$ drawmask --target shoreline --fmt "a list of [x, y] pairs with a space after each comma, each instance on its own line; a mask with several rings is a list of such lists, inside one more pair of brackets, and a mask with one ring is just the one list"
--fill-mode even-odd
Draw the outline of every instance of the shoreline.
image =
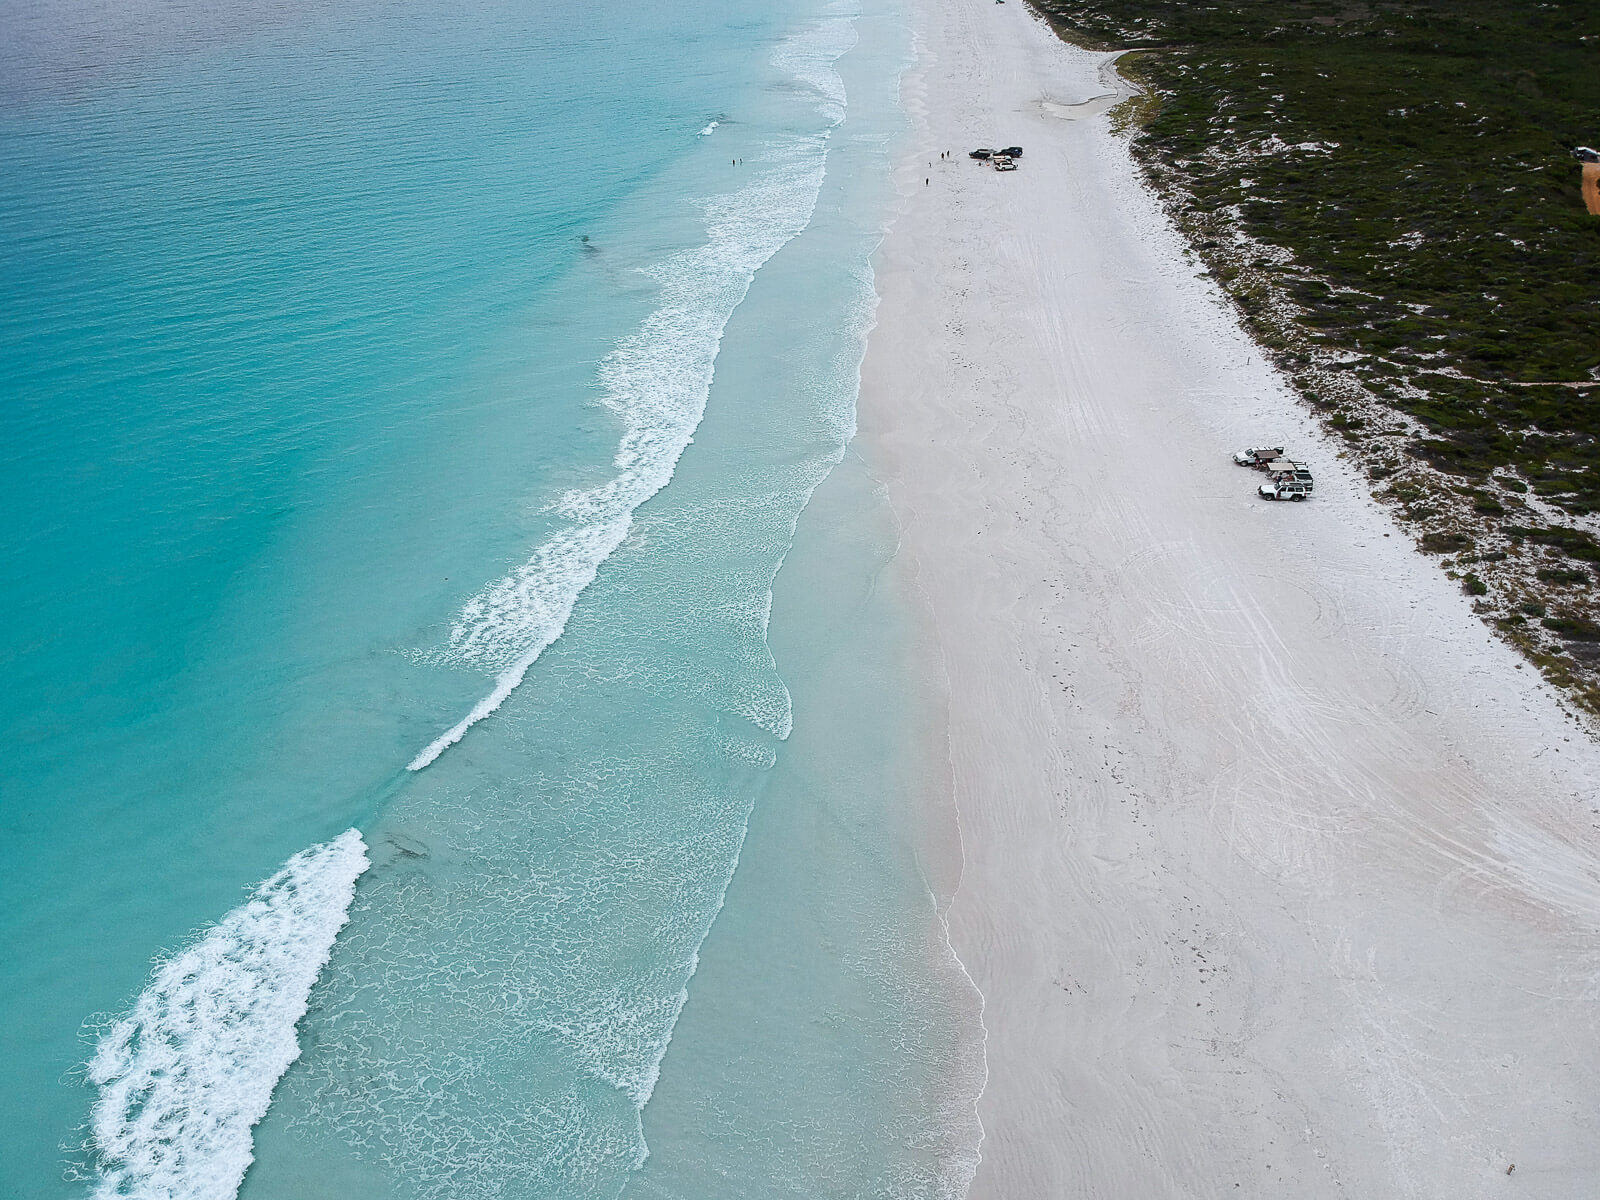
[[[920, 146], [898, 169], [899, 212], [878, 256], [879, 309], [863, 367], [858, 448], [886, 484], [948, 686], [948, 727], [930, 755], [949, 763], [965, 866], [947, 917], [952, 945], [983, 996], [988, 1081], [977, 1105], [985, 1133], [973, 1197], [1248, 1195], [1480, 1195], [1511, 1167], [1545, 1196], [1587, 1195], [1600, 1174], [1588, 1161], [1586, 1060], [1600, 1047], [1600, 1028], [1582, 997], [1600, 964], [1590, 933], [1600, 913], [1600, 863], [1591, 808], [1600, 757], [1543, 682], [1482, 628], [1467, 599], [1410, 546], [1204, 278], [1102, 116], [1066, 121], [1050, 112], [1093, 101], [1105, 55], [1070, 48], [1025, 8], [926, 0], [918, 63], [902, 92]], [[1228, 453], [1263, 436], [1284, 436], [1318, 468], [1318, 495], [1311, 505], [1265, 506]], [[967, 161], [967, 147], [1020, 142], [1023, 169], [1003, 176]]]
[[[1399, 85], [1400, 107], [1365, 109], [1348, 86], [1390, 53], [1380, 48], [1397, 30], [1384, 16], [1352, 14], [1312, 35], [1304, 25], [1259, 61], [1249, 49], [1229, 68], [1228, 26], [1170, 10], [1139, 32], [1153, 43], [1128, 72], [1147, 88], [1144, 98], [1113, 116], [1145, 178], [1212, 275], [1223, 283], [1250, 334], [1270, 353], [1305, 405], [1361, 464], [1375, 498], [1394, 509], [1409, 538], [1469, 594], [1483, 623], [1563, 691], [1599, 739], [1600, 683], [1593, 643], [1600, 636], [1591, 565], [1600, 558], [1588, 439], [1576, 399], [1600, 386], [1578, 348], [1595, 340], [1560, 317], [1561, 272], [1575, 255], [1555, 248], [1574, 234], [1572, 197], [1554, 179], [1567, 168], [1536, 154], [1517, 179], [1494, 178], [1507, 162], [1503, 147], [1478, 140], [1485, 123], [1516, 141], [1492, 87], [1463, 87], [1424, 71]], [[1386, 121], [1406, 119], [1446, 93], [1463, 129], [1473, 113], [1479, 135], [1427, 153], [1425, 162], [1483, 160], [1454, 179], [1434, 178], [1435, 197], [1481, 186], [1504, 206], [1489, 214], [1477, 198], [1464, 207], [1391, 203], [1405, 188], [1407, 148], [1393, 143]], [[1113, 4], [1097, 13], [1073, 12], [1049, 0], [1028, 0], [1066, 42], [1102, 50], [1127, 43]], [[1460, 272], [1463, 256], [1483, 280], [1539, 278], [1541, 300], [1490, 317], [1474, 299], [1500, 303], [1493, 282], [1477, 288]], [[1522, 132], [1560, 127], [1559, 100], [1516, 107]], [[1437, 32], [1434, 62], [1478, 51], [1460, 22]], [[1382, 129], [1375, 162], [1350, 163], [1355, 129]], [[1306, 72], [1335, 79], [1332, 111], [1309, 99]], [[1368, 46], [1342, 67], [1327, 55], [1346, 36]], [[1516, 252], [1516, 262], [1462, 251], [1486, 239]], [[1194, 124], [1211, 104], [1237, 112], [1224, 124]], [[1526, 218], [1541, 231], [1527, 241], [1504, 232]], [[1395, 241], [1370, 236], [1388, 218], [1399, 221]], [[1479, 30], [1492, 41], [1510, 37], [1504, 23]], [[1172, 117], [1202, 96], [1210, 98], [1184, 121]], [[1525, 178], [1542, 178], [1541, 195], [1521, 191]], [[1491, 4], [1486, 19], [1510, 20], [1508, 8]], [[1407, 263], [1381, 261], [1404, 245]], [[1284, 203], [1282, 226], [1267, 214]]]

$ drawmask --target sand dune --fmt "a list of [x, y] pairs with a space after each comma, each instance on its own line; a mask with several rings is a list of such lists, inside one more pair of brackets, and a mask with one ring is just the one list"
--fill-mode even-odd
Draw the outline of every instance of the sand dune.
[[[927, 0], [919, 66], [904, 88], [920, 139], [902, 178], [902, 210], [878, 263], [882, 304], [864, 370], [861, 446], [886, 479], [949, 677], [948, 748], [967, 861], [949, 919], [957, 948], [985, 996], [990, 1078], [979, 1108], [987, 1132], [974, 1197], [1361, 1197], [1592, 1196], [1600, 1192], [1594, 1067], [1600, 1059], [1600, 754], [1515, 654], [1490, 638], [1453, 582], [1416, 554], [1297, 406], [1184, 250], [1101, 113], [1103, 57], [1065, 48], [1020, 5]], [[1259, 476], [1228, 461], [1236, 447], [1278, 437], [1316, 465], [1319, 493], [1309, 504], [1268, 504], [1252, 495]], [[1022, 143], [1022, 169], [1005, 176], [966, 160], [967, 147]]]

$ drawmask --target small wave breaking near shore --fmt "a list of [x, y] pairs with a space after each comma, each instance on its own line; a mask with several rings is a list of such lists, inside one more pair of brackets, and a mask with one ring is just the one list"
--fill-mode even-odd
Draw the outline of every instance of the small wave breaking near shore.
[[369, 865], [363, 838], [354, 830], [298, 853], [188, 949], [160, 964], [131, 1011], [102, 1035], [86, 1076], [100, 1090], [90, 1120], [96, 1175], [93, 1200], [230, 1200], [253, 1159], [252, 1129], [265, 1113], [279, 1079], [300, 1053], [295, 1027], [307, 1011], [309, 994], [348, 918], [356, 881]]
[[624, 430], [613, 464], [618, 473], [603, 486], [567, 492], [556, 509], [572, 523], [539, 546], [523, 566], [470, 598], [451, 629], [449, 653], [459, 661], [497, 670], [495, 686], [466, 716], [427, 745], [408, 765], [410, 772], [424, 769], [505, 701], [541, 654], [562, 634], [578, 598], [629, 533], [635, 510], [667, 485], [703, 416], [724, 330], [763, 264], [808, 226], [824, 181], [828, 136], [846, 115], [843, 83], [832, 65], [855, 41], [853, 22], [838, 16], [784, 43], [773, 59], [813, 94], [829, 125], [819, 133], [776, 139], [754, 164], [760, 174], [748, 186], [705, 202], [707, 241], [701, 246], [672, 256], [649, 272], [661, 284], [661, 301], [637, 332], [623, 339], [600, 365], [601, 403], [619, 418]]
[[[356, 830], [298, 854], [192, 946], [158, 966], [135, 1007], [102, 1036], [87, 1073], [100, 1092], [91, 1119], [94, 1200], [227, 1200], [236, 1195], [260, 1143], [263, 1171], [280, 1157], [258, 1125], [276, 1098], [284, 1113], [310, 1112], [348, 1148], [400, 1165], [419, 1195], [492, 1195], [527, 1167], [529, 1142], [507, 1132], [540, 1130], [537, 1165], [555, 1178], [590, 1183], [639, 1166], [647, 1153], [640, 1116], [650, 1099], [699, 961], [699, 948], [720, 911], [747, 832], [753, 793], [724, 796], [685, 789], [671, 853], [629, 843], [627, 881], [637, 885], [642, 864], [660, 869], [657, 893], [688, 902], [658, 966], [624, 975], [602, 937], [575, 944], [554, 923], [586, 921], [600, 928], [633, 903], [620, 889], [582, 890], [588, 858], [565, 876], [548, 860], [530, 874], [522, 861], [502, 873], [528, 886], [530, 918], [507, 946], [496, 929], [477, 928], [450, 946], [468, 945], [474, 971], [498, 982], [494, 1007], [504, 1031], [485, 1040], [482, 1014], [472, 1014], [468, 1044], [486, 1047], [483, 1060], [457, 1057], [442, 1065], [495, 1097], [504, 1057], [525, 1051], [530, 1027], [547, 1035], [627, 1120], [604, 1125], [580, 1088], [546, 1096], [508, 1096], [501, 1118], [529, 1123], [511, 1127], [477, 1120], [471, 1087], [442, 1087], [436, 1044], [407, 1042], [387, 1020], [367, 1026], [366, 1004], [383, 1016], [413, 1016], [419, 984], [348, 997], [364, 963], [332, 948], [351, 915], [356, 882], [368, 867], [367, 847]], [[619, 420], [620, 438], [605, 482], [561, 497], [555, 533], [531, 549], [525, 562], [472, 597], [457, 614], [444, 655], [493, 675], [493, 686], [463, 719], [429, 743], [407, 766], [421, 771], [505, 701], [566, 626], [577, 601], [632, 530], [636, 510], [670, 482], [704, 415], [724, 331], [764, 264], [809, 226], [825, 181], [829, 136], [844, 118], [844, 86], [831, 64], [855, 44], [853, 20], [835, 16], [785, 41], [773, 59], [824, 120], [769, 138], [738, 173], [745, 185], [703, 202], [705, 241], [650, 268], [660, 290], [653, 311], [600, 364], [601, 403]], [[346, 940], [396, 955], [393, 909], [374, 917], [377, 897], [410, 896], [411, 876], [379, 871], [367, 886]], [[764, 735], [787, 737], [790, 717], [781, 683], [743, 713]], [[331, 1001], [319, 1000], [305, 1060], [283, 1079], [302, 1052], [297, 1029], [325, 966]], [[537, 937], [562, 956], [553, 987], [534, 972], [523, 941]], [[729, 755], [745, 754], [747, 775], [771, 768], [770, 749], [729, 736]], [[380, 1086], [347, 1072], [355, 1053], [371, 1049], [386, 1068]], [[527, 837], [525, 814], [473, 811], [471, 822], [510, 822]], [[705, 877], [682, 882], [682, 847], [693, 848]], [[576, 805], [574, 839], [586, 846], [587, 805]], [[430, 1032], [450, 1023], [443, 1011], [427, 1011]], [[755, 624], [765, 637], [770, 588]], [[496, 836], [497, 856], [521, 843]], [[584, 780], [573, 796], [590, 797], [597, 785]], [[330, 1011], [339, 1014], [335, 1036], [326, 1036]], [[851, 422], [841, 413], [839, 433], [847, 441]]]

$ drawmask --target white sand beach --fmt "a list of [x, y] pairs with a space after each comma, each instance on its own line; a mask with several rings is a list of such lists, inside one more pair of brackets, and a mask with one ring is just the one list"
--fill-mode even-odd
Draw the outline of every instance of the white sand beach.
[[[989, 1200], [1197, 1197], [1594, 1197], [1600, 1186], [1600, 753], [1538, 677], [1485, 629], [1454, 582], [1420, 555], [1271, 371], [1208, 280], [1198, 275], [1103, 115], [1104, 58], [1066, 47], [1019, 2], [926, 0], [918, 66], [905, 84], [921, 153], [901, 168], [901, 211], [877, 263], [881, 306], [864, 367], [860, 449], [884, 478], [943, 658], [949, 693], [948, 750], [966, 863], [949, 915], [954, 945], [984, 995], [989, 1079], [978, 1106], [986, 1132], [973, 1196]], [[1317, 470], [1312, 502], [1274, 505], [1253, 496], [1260, 476], [1229, 461], [1234, 448], [1280, 439]], [[1003, 175], [967, 159], [971, 146], [1023, 145], [1020, 170]]]

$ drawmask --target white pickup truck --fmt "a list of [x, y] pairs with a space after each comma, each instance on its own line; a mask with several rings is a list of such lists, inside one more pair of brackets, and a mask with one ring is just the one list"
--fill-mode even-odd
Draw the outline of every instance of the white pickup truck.
[[1262, 466], [1269, 462], [1280, 458], [1284, 452], [1284, 447], [1252, 447], [1243, 449], [1236, 452], [1233, 457], [1236, 464], [1254, 467]]

